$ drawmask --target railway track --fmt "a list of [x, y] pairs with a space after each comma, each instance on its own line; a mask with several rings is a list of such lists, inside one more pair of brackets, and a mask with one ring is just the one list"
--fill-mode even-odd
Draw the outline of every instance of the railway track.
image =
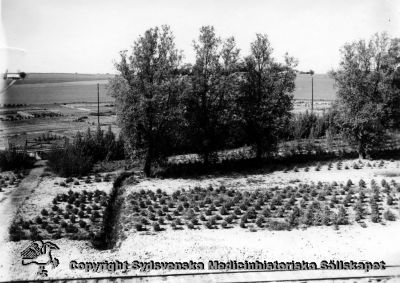
[[138, 282], [142, 283], [165, 282], [184, 283], [189, 282], [193, 283], [200, 282], [220, 282], [231, 283], [254, 282], [347, 282], [400, 282], [400, 265], [386, 266], [386, 270], [371, 270], [368, 272], [357, 270], [322, 270], [278, 271], [236, 271], [214, 272], [188, 273], [179, 273], [159, 275], [140, 275], [136, 276], [132, 275], [122, 276], [75, 278], [64, 278], [36, 280], [27, 280], [5, 281], [6, 282], [41, 282], [64, 283], [104, 283], [108, 282], [123, 283], [134, 283]]

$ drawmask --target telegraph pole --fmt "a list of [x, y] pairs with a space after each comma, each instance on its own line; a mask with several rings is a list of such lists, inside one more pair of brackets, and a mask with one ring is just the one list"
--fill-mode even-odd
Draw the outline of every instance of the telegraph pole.
[[311, 77], [311, 113], [313, 113], [313, 102], [314, 98], [313, 83], [313, 78], [314, 72], [315, 71], [311, 70], [307, 72], [303, 71], [298, 72], [301, 74], [309, 74]]
[[100, 126], [100, 118], [99, 103], [99, 83], [97, 83], [97, 102], [98, 106], [97, 104], [98, 108], [97, 106], [98, 114], [97, 112], [98, 116], [98, 126]]
[[312, 90], [311, 95], [312, 93], [311, 101], [312, 99], [311, 104], [311, 113], [313, 113], [313, 102], [314, 98], [313, 91], [313, 75], [311, 75], [311, 82]]
[[310, 72], [306, 72], [311, 75], [311, 113], [313, 113], [313, 107], [314, 95], [313, 91], [314, 93], [313, 88], [313, 79], [314, 71], [312, 70], [308, 71]]

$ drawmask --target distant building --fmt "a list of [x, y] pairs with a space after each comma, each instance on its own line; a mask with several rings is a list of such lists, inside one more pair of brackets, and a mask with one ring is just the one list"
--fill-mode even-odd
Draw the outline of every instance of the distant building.
[[22, 111], [18, 111], [17, 114], [22, 117], [26, 119], [34, 118], [34, 115], [31, 114], [27, 112]]
[[7, 73], [5, 74], [4, 75], [4, 79], [17, 80], [23, 79], [22, 78], [20, 73]]

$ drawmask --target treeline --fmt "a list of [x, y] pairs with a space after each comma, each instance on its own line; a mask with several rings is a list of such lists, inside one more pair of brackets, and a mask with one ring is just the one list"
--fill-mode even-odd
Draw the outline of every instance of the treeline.
[[99, 127], [93, 133], [89, 128], [84, 136], [78, 131], [71, 144], [67, 143], [61, 147], [54, 145], [47, 157], [49, 167], [54, 172], [64, 177], [80, 175], [85, 175], [91, 171], [95, 162], [106, 160], [110, 161], [115, 160], [120, 160], [125, 158], [124, 145], [124, 141], [121, 135], [117, 138], [113, 132], [112, 132], [111, 125], [106, 133]]
[[213, 27], [209, 26], [202, 27], [197, 41], [193, 43], [195, 58], [195, 64], [182, 64], [182, 53], [175, 46], [173, 34], [168, 26], [147, 30], [134, 44], [131, 56], [127, 51], [121, 52], [121, 61], [115, 65], [120, 74], [110, 81], [109, 92], [116, 100], [118, 118], [130, 155], [144, 160], [144, 173], [150, 176], [152, 166], [155, 162], [162, 163], [168, 155], [184, 153], [198, 153], [206, 165], [214, 162], [217, 150], [247, 145], [251, 145], [258, 160], [275, 149], [278, 141], [284, 134], [290, 122], [296, 73], [294, 68], [298, 65], [295, 59], [286, 54], [280, 63], [273, 57], [271, 45], [266, 35], [258, 34], [250, 46], [250, 54], [242, 58], [233, 37], [223, 40], [217, 36]]
[[124, 136], [129, 156], [144, 160], [144, 173], [149, 176], [155, 163], [163, 164], [168, 156], [175, 154], [198, 153], [206, 166], [215, 162], [217, 151], [246, 145], [251, 147], [257, 160], [275, 155], [279, 141], [296, 139], [330, 137], [339, 133], [355, 144], [361, 157], [365, 157], [384, 140], [385, 131], [400, 124], [400, 97], [398, 88], [392, 83], [397, 64], [400, 60], [400, 44], [398, 39], [389, 39], [385, 34], [377, 35], [368, 42], [362, 41], [344, 46], [339, 70], [331, 73], [338, 87], [338, 99], [331, 111], [321, 117], [307, 113], [296, 116], [292, 113], [297, 61], [287, 53], [280, 62], [273, 57], [273, 50], [266, 34], [257, 34], [250, 46], [250, 53], [242, 57], [233, 37], [222, 40], [211, 26], [202, 27], [197, 40], [193, 42], [195, 58], [193, 65], [182, 63], [183, 53], [176, 48], [173, 35], [168, 25], [148, 30], [134, 42], [132, 53], [122, 50], [120, 61], [115, 65], [119, 74], [109, 82], [109, 94], [116, 99], [117, 117]]

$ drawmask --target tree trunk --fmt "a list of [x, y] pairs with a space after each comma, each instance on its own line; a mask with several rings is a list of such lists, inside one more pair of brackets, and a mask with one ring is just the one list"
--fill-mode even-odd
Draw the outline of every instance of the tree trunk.
[[151, 169], [152, 163], [153, 159], [152, 161], [152, 156], [150, 151], [150, 149], [147, 153], [145, 161], [144, 168], [143, 170], [146, 177], [150, 177], [151, 175]]
[[208, 152], [204, 152], [203, 155], [203, 164], [206, 166], [210, 165], [209, 164], [209, 154]]
[[366, 158], [366, 154], [364, 146], [365, 145], [361, 142], [359, 142], [358, 147], [359, 159], [364, 159]]
[[262, 152], [263, 154], [262, 146], [260, 145], [256, 145], [256, 158], [259, 162], [262, 158]]

